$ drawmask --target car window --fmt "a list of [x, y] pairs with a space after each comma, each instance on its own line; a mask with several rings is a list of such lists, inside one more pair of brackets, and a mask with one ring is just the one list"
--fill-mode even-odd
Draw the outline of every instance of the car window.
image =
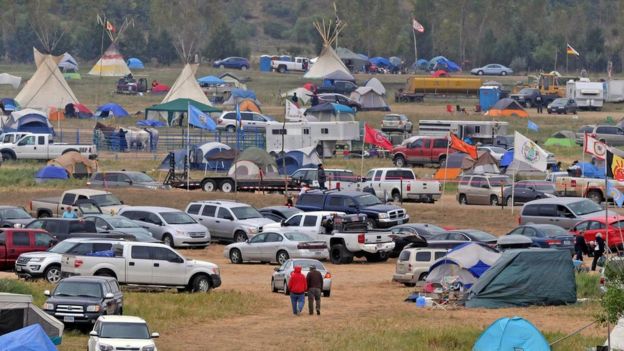
[[399, 256], [398, 261], [405, 262], [405, 261], [409, 261], [411, 255], [411, 251], [405, 250], [401, 252]]
[[136, 259], [150, 259], [150, 247], [148, 246], [132, 246], [131, 251], [131, 258]]
[[306, 215], [303, 222], [303, 227], [313, 227], [315, 226], [317, 222], [318, 216], [312, 215]]
[[570, 218], [575, 218], [575, 215], [565, 206], [561, 205], [557, 205], [557, 217]]
[[431, 139], [425, 139], [423, 145], [425, 149], [429, 149], [431, 146]]
[[100, 218], [96, 218], [95, 221], [95, 223], [96, 227], [101, 229], [108, 230], [112, 229], [104, 220]]
[[446, 148], [448, 145], [448, 141], [445, 139], [435, 139], [434, 142], [434, 148]]
[[217, 218], [228, 219], [233, 219], [233, 216], [229, 210], [223, 207], [219, 207], [218, 211]]
[[202, 216], [213, 217], [215, 216], [216, 208], [218, 207], [211, 205], [204, 205], [203, 209], [202, 210]]
[[201, 208], [201, 204], [192, 204], [194, 205], [190, 205], [187, 210], [187, 213], [190, 214], [196, 215], [200, 213], [199, 212]]
[[181, 258], [175, 252], [170, 249], [162, 247], [151, 247], [150, 250], [151, 258], [154, 260], [171, 261], [178, 260]]
[[535, 229], [527, 227], [525, 227], [523, 232], [524, 236], [531, 237], [536, 237], [537, 235], [537, 233]]
[[268, 233], [266, 238], [265, 241], [266, 242], [281, 242], [283, 239], [282, 235], [275, 233]]
[[541, 204], [543, 205], [539, 205], [537, 213], [534, 215], [539, 216], [550, 217], [554, 217], [558, 216], [557, 211], [557, 206], [552, 204]]
[[429, 262], [431, 259], [431, 252], [425, 251], [418, 251], [420, 252], [416, 252], [416, 256], [415, 260], [418, 262]]
[[589, 230], [593, 230], [604, 229], [605, 227], [604, 223], [603, 223], [596, 221], [591, 221], [589, 225]]
[[619, 128], [615, 127], [607, 126], [601, 126], [596, 128], [596, 133], [605, 134], [618, 134]]
[[614, 228], [623, 229], [624, 227], [624, 221], [617, 221], [619, 222], [611, 223], [610, 226], [612, 226]]
[[257, 122], [266, 122], [266, 119], [264, 117], [257, 115], [253, 115], [253, 120]]
[[250, 243], [261, 243], [266, 241], [267, 234], [263, 233], [264, 234], [260, 234], [256, 235], [249, 240]]
[[300, 215], [296, 215], [287, 220], [285, 223], [288, 226], [299, 226], [300, 222], [301, 222], [302, 216]]
[[383, 171], [381, 170], [377, 170], [374, 177], [374, 181], [380, 181], [381, 179], [381, 178]]
[[476, 188], [480, 188], [482, 184], [487, 184], [484, 178], [480, 177], [473, 177], [471, 181], [470, 182], [470, 186]]
[[335, 196], [330, 198], [328, 202], [328, 205], [332, 207], [341, 207], [343, 203], [341, 197]]
[[510, 232], [509, 231], [510, 236], [512, 234], [521, 235], [523, 231], [524, 227], [519, 227], [517, 228], [516, 228]]
[[437, 260], [445, 256], [446, 256], [447, 252], [437, 251], [439, 252], [435, 252], [435, 260]]
[[469, 241], [467, 237], [460, 233], [449, 233], [448, 236], [448, 240], [454, 240], [465, 241]]
[[119, 286], [115, 280], [110, 280], [108, 281], [109, 289], [112, 293], [116, 293], [120, 291]]
[[45, 233], [35, 233], [35, 246], [42, 247], [46, 247], [50, 246], [50, 242], [54, 239], [51, 236]]
[[409, 143], [409, 148], [422, 148], [424, 144], [424, 140], [423, 139], [419, 139], [417, 140], [416, 140], [410, 144]]
[[112, 243], [94, 243], [88, 242], [90, 243], [81, 243], [68, 250], [68, 254], [81, 255], [85, 255], [90, 254], [96, 252], [108, 251], [112, 250]]
[[81, 220], [77, 221], [70, 221], [68, 227], [68, 233], [78, 233], [82, 232], [87, 233], [93, 233], [97, 232], [96, 228], [95, 223]]
[[588, 227], [590, 223], [590, 221], [579, 222], [576, 226], [573, 227], [572, 231], [574, 231], [578, 232], [587, 230]]
[[44, 222], [40, 220], [35, 220], [27, 225], [26, 227], [32, 229], [42, 229], [44, 226]]
[[31, 242], [29, 233], [27, 232], [13, 232], [13, 245], [16, 246], [31, 246]]
[[74, 204], [76, 196], [75, 194], [70, 193], [66, 193], [63, 197], [62, 202], [60, 202], [64, 205], [70, 205]]

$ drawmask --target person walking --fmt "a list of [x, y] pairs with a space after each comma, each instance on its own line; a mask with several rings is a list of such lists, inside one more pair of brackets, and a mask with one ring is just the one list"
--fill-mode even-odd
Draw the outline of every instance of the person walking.
[[296, 92], [294, 92], [292, 98], [291, 96], [291, 100], [298, 108], [298, 102], [299, 100]]
[[541, 96], [542, 95], [537, 95], [535, 99], [535, 103], [537, 111], [537, 113], [541, 114], [543, 111], [543, 100]]
[[305, 302], [305, 293], [308, 289], [307, 288], [307, 283], [306, 278], [301, 272], [303, 267], [299, 266], [295, 266], [294, 271], [291, 275], [288, 284], [288, 288], [290, 292], [290, 296], [293, 314], [298, 315], [302, 312]]
[[319, 164], [318, 166], [317, 177], [319, 185], [319, 189], [324, 190], [326, 190], [325, 185], [326, 179], [326, 175], [322, 164]]
[[306, 278], [308, 289], [308, 300], [309, 314], [313, 315], [314, 308], [314, 304], [316, 304], [316, 311], [317, 315], [320, 315], [321, 305], [321, 294], [323, 286], [323, 278], [322, 274], [318, 271], [314, 265], [312, 265], [308, 274]]
[[588, 254], [588, 249], [584, 236], [584, 232], [580, 232], [580, 233], [576, 235], [574, 249], [575, 247], [575, 259], [581, 261], [583, 261], [583, 254]]
[[596, 270], [596, 267], [599, 260], [603, 255], [605, 250], [605, 243], [601, 233], [597, 233], [599, 234], [596, 234], [594, 252], [593, 251], [594, 255], [592, 262], [591, 270], [594, 271]]
[[73, 219], [78, 218], [77, 214], [73, 211], [71, 206], [67, 206], [65, 209], [65, 211], [63, 213], [62, 218], [68, 218]]

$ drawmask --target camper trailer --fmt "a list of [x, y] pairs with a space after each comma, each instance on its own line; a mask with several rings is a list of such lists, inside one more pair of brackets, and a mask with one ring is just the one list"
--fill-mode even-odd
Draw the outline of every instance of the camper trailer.
[[617, 103], [624, 102], [624, 80], [610, 80], [603, 83], [605, 99], [607, 103], [608, 102]]
[[566, 97], [575, 100], [579, 109], [594, 110], [600, 110], [603, 106], [605, 98], [603, 82], [590, 82], [586, 80], [582, 80], [580, 81], [568, 81], [566, 85]]
[[469, 138], [475, 143], [480, 142], [484, 144], [494, 144], [497, 136], [507, 135], [508, 122], [492, 121], [472, 121], [450, 120], [421, 120], [419, 123], [419, 130], [418, 135], [425, 136], [447, 136], [450, 131], [462, 139]]
[[348, 145], [351, 150], [351, 142], [356, 141], [360, 139], [360, 130], [358, 122], [352, 120], [350, 121], [335, 121], [301, 122], [274, 123], [266, 125], [266, 150], [270, 153], [279, 153], [283, 150], [293, 150], [320, 145], [322, 148], [322, 153], [324, 157], [331, 157], [335, 148], [337, 142]]

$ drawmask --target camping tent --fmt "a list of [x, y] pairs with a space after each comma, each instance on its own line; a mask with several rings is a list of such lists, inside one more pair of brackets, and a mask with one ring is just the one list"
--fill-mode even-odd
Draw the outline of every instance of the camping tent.
[[520, 249], [505, 251], [500, 258], [479, 280], [470, 290], [465, 307], [474, 308], [484, 307], [491, 308], [516, 307], [534, 305], [562, 305], [576, 302], [576, 287], [574, 269], [570, 252], [566, 250], [546, 249]]
[[6, 73], [1, 73], [0, 76], [0, 84], [3, 85], [10, 85], [15, 89], [19, 88], [22, 78], [17, 76], [14, 76], [10, 74]]
[[315, 62], [311, 66], [308, 71], [304, 75], [305, 78], [312, 79], [320, 79], [333, 72], [338, 71], [349, 77], [351, 81], [355, 80], [348, 69], [332, 47], [341, 29], [338, 24], [335, 28], [331, 28], [331, 24], [328, 28], [315, 23], [315, 27], [319, 32], [323, 41], [323, 46], [320, 54]]
[[[32, 296], [28, 295], [5, 293], [0, 293], [0, 332], [1, 338], [5, 337], [5, 334], [19, 330], [25, 327], [37, 324], [41, 327], [46, 335], [57, 345], [61, 343], [64, 326], [64, 324], [46, 313], [36, 306], [33, 302]], [[0, 345], [5, 346], [6, 339], [0, 339]]]
[[440, 166], [434, 175], [434, 179], [439, 180], [449, 180], [456, 179], [463, 171], [462, 167], [464, 159], [468, 157], [468, 155], [464, 153], [458, 152], [453, 152], [448, 155], [445, 161], [445, 164]]
[[98, 107], [95, 112], [94, 116], [98, 118], [119, 117], [126, 117], [130, 115], [123, 107], [118, 104], [114, 103], [108, 103]]
[[37, 183], [43, 183], [52, 180], [65, 180], [69, 178], [67, 172], [64, 168], [55, 166], [45, 166], [35, 173], [35, 179]]
[[225, 84], [225, 81], [215, 76], [209, 75], [210, 76], [205, 76], [198, 79], [198, 83], [203, 87], [204, 86], [216, 86]]
[[376, 93], [380, 95], [384, 95], [386, 94], [386, 90], [382, 83], [376, 78], [374, 76], [373, 78], [369, 79], [364, 86], [372, 88]]
[[197, 163], [197, 167], [201, 169], [215, 171], [224, 171], [230, 168], [235, 158], [235, 151], [225, 144], [217, 142], [208, 142], [198, 147], [199, 151], [196, 155], [197, 158], [194, 163]]
[[129, 58], [127, 64], [129, 69], [143, 69], [145, 68], [143, 63], [140, 59], [133, 57], [134, 58]]
[[472, 350], [475, 351], [500, 351], [504, 350], [543, 351], [551, 351], [549, 343], [535, 326], [525, 319], [518, 317], [509, 318], [505, 317], [497, 320], [493, 323], [484, 331], [476, 342]]
[[339, 46], [336, 50], [336, 53], [338, 56], [344, 63], [347, 67], [354, 71], [364, 71], [364, 67], [368, 60], [365, 56], [357, 54], [350, 50]]
[[311, 115], [315, 117], [318, 121], [354, 121], [354, 113], [353, 109], [348, 106], [335, 103], [322, 103], [315, 106], [308, 108], [305, 113], [308, 117]]
[[67, 53], [64, 53], [59, 63], [58, 64], [59, 69], [60, 69], [64, 72], [77, 72], [79, 69], [79, 67], [76, 59], [66, 52]]
[[374, 110], [381, 111], [391, 111], [387, 103], [382, 95], [376, 92], [374, 88], [364, 86], [366, 87], [359, 87], [351, 93], [350, 98], [356, 101], [360, 104], [363, 111], [370, 111]]
[[195, 73], [199, 65], [186, 64], [173, 85], [165, 97], [161, 102], [161, 104], [166, 103], [181, 98], [191, 99], [205, 105], [212, 105], [201, 88], [195, 77]]
[[229, 72], [227, 72], [220, 75], [219, 76], [220, 79], [225, 82], [225, 84], [229, 85], [236, 88], [246, 90], [247, 88], [246, 84], [244, 83], [242, 79], [235, 75]]
[[54, 133], [53, 126], [48, 119], [45, 113], [38, 110], [28, 108], [21, 110], [12, 112], [10, 116], [9, 121], [4, 129], [6, 131], [30, 132], [35, 133], [45, 133], [52, 134]]
[[323, 81], [322, 85], [325, 86], [329, 86], [333, 85], [334, 81], [338, 80], [345, 81], [350, 81], [355, 82], [355, 78], [351, 75], [346, 73], [345, 72], [340, 70], [336, 70], [327, 74], [322, 77]]
[[90, 110], [84, 105], [80, 103], [74, 103], [73, 105], [75, 111], [78, 118], [89, 118], [93, 117], [93, 112]]
[[477, 160], [467, 157], [462, 160], [462, 168], [464, 173], [482, 174], [486, 173], [495, 174], [501, 173], [498, 167], [498, 161], [487, 151], [483, 150], [478, 152], [478, 156]]
[[201, 111], [209, 114], [215, 112], [221, 112], [221, 110], [206, 104], [204, 104], [194, 100], [186, 98], [180, 98], [149, 107], [145, 109], [145, 119], [157, 120], [164, 117], [170, 126], [182, 113], [187, 114], [189, 105], [192, 105]]
[[2, 345], [2, 351], [58, 351], [54, 344], [46, 334], [40, 324], [34, 324], [1, 336], [0, 337], [0, 345]]
[[456, 277], [455, 281], [468, 288], [474, 284], [500, 257], [500, 253], [484, 247], [477, 243], [468, 242], [455, 247], [448, 252], [447, 255], [434, 262], [431, 266], [426, 281], [432, 283], [442, 283], [446, 277]]
[[440, 69], [442, 69], [448, 72], [454, 72], [461, 71], [461, 67], [454, 62], [448, 59], [443, 56], [438, 56], [431, 59], [428, 63], [427, 69], [430, 71], [434, 71]]
[[121, 54], [114, 43], [111, 44], [104, 53], [103, 55], [88, 73], [89, 75], [100, 76], [109, 76], [118, 77], [125, 76], [131, 73], [128, 67]]
[[48, 162], [48, 166], [53, 166], [60, 167], [67, 171], [65, 172], [75, 178], [83, 178], [95, 173], [98, 169], [98, 163], [96, 160], [92, 160], [76, 151], [70, 151]]
[[552, 146], [571, 147], [575, 145], [576, 140], [576, 136], [574, 132], [567, 130], [563, 130], [555, 133], [551, 135], [551, 137], [546, 140], [544, 144], [546, 146]]
[[300, 100], [300, 105], [307, 104], [310, 100], [313, 94], [312, 92], [305, 88], [301, 87], [300, 87], [298, 88], [293, 89], [281, 94], [281, 98], [286, 98], [290, 99], [296, 92], [299, 102]]
[[384, 68], [389, 70], [393, 70], [393, 71], [398, 69], [398, 67], [392, 63], [389, 59], [382, 57], [374, 57], [369, 59], [369, 62], [375, 65], [375, 66]]
[[15, 98], [22, 108], [36, 108], [46, 110], [50, 107], [64, 108], [67, 103], [77, 103], [78, 100], [64, 78], [57, 66], [57, 62], [53, 56], [49, 55], [44, 55], [41, 62], [33, 76], [29, 80]]
[[503, 98], [497, 102], [487, 111], [486, 115], [493, 117], [514, 117], [512, 116], [528, 118], [528, 113], [524, 109], [516, 100], [509, 98]]
[[245, 100], [250, 100], [259, 108], [260, 103], [257, 99], [255, 92], [251, 90], [246, 90], [235, 88], [230, 91], [230, 97], [225, 101], [223, 103], [224, 106], [235, 106], [237, 102], [240, 103]]
[[249, 147], [242, 152], [236, 161], [231, 167], [228, 172], [229, 177], [235, 175], [240, 178], [245, 178], [258, 179], [261, 177], [274, 176], [278, 175], [278, 169], [274, 158], [269, 155], [265, 150], [255, 147]]
[[291, 150], [287, 152], [283, 156], [276, 159], [276, 163], [280, 174], [286, 174], [290, 175], [300, 168], [309, 167], [316, 167], [321, 161], [315, 146], [296, 150]]

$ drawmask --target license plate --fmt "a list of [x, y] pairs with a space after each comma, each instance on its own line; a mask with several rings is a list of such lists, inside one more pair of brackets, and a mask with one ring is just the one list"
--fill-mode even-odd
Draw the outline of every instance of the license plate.
[[405, 221], [405, 219], [399, 219], [398, 222], [398, 224], [403, 224]]
[[22, 267], [18, 266], [14, 267], [17, 269], [15, 270], [19, 272], [22, 271]]
[[564, 241], [564, 243], [563, 241], [564, 245], [571, 245], [571, 241]]
[[74, 321], [74, 317], [72, 316], [64, 316], [63, 319], [63, 321], [69, 323], [73, 323]]
[[314, 251], [314, 254], [318, 256], [320, 256], [322, 253], [322, 251]]

